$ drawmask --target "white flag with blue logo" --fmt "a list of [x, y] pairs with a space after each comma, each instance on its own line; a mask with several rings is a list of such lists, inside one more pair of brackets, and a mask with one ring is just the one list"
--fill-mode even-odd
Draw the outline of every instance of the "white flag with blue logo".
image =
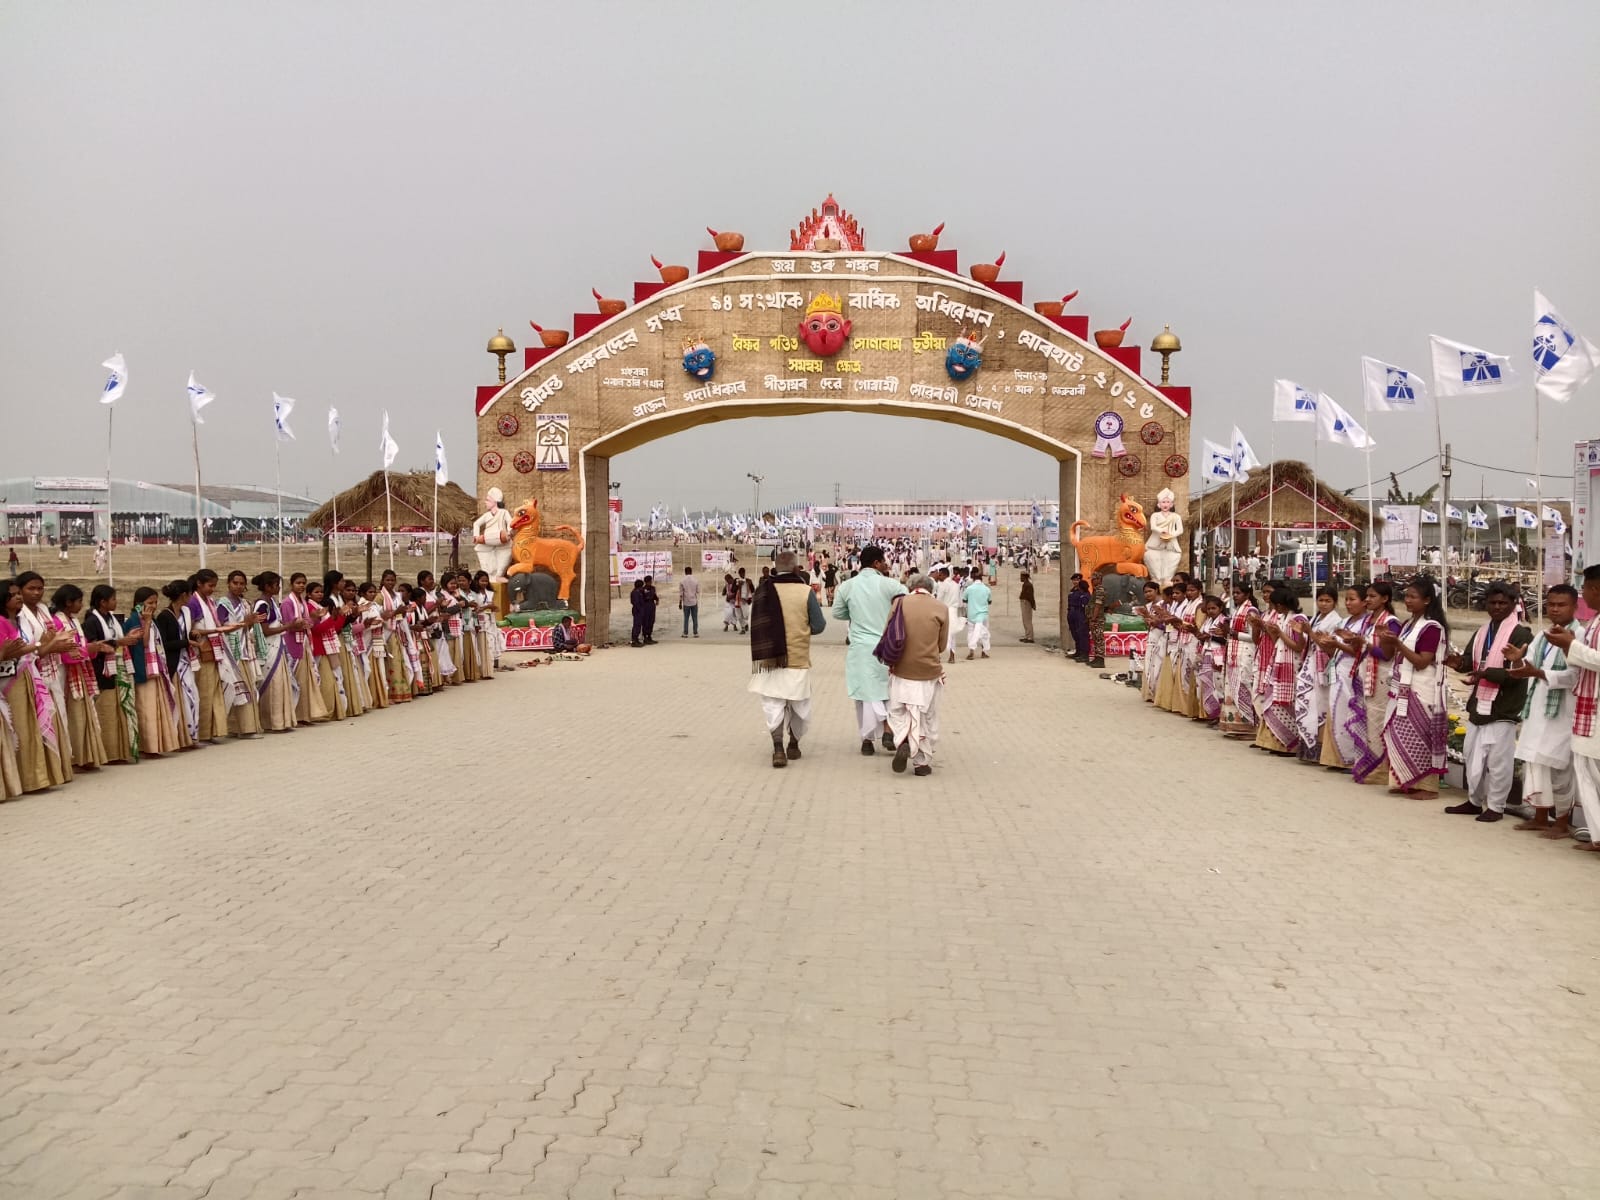
[[1360, 450], [1374, 449], [1375, 443], [1362, 427], [1330, 397], [1323, 395], [1318, 398], [1316, 414], [1318, 426], [1317, 435], [1320, 439]]
[[1462, 510], [1452, 505], [1446, 505], [1447, 520], [1459, 522], [1465, 519]]
[[1518, 507], [1515, 509], [1516, 527], [1522, 529], [1537, 529], [1539, 525], [1538, 519], [1531, 510]]
[[328, 431], [331, 449], [336, 456], [339, 452], [339, 440], [341, 428], [341, 420], [337, 409], [330, 406], [328, 412]]
[[204, 423], [200, 414], [202, 409], [217, 397], [197, 381], [192, 370], [187, 387], [187, 392], [191, 407], [192, 418], [195, 424]]
[[[448, 475], [448, 469], [445, 450], [442, 440], [442, 432], [436, 431], [436, 446], [435, 481], [437, 486], [444, 486], [449, 482]], [[687, 515], [685, 511], [685, 519], [687, 522]]]
[[1420, 508], [1420, 518], [1421, 524], [1430, 525], [1435, 525], [1439, 524], [1439, 519], [1436, 511], [1433, 508], [1425, 507]]
[[1496, 504], [1496, 515], [1498, 519], [1505, 519], [1513, 517], [1515, 513], [1514, 507], [1503, 504]]
[[124, 359], [119, 351], [102, 364], [109, 372], [102, 391], [101, 403], [107, 405], [114, 404], [125, 391], [127, 376]]
[[1384, 505], [1380, 507], [1380, 514], [1386, 523], [1403, 523], [1404, 519], [1400, 506]]
[[1240, 483], [1248, 479], [1248, 471], [1261, 468], [1262, 464], [1239, 428], [1235, 426], [1232, 431], [1232, 458], [1234, 475]]
[[1560, 524], [1564, 521], [1561, 513], [1553, 507], [1546, 505], [1542, 507], [1541, 516], [1544, 523]]
[[1202, 439], [1203, 459], [1202, 478], [1213, 482], [1240, 482], [1235, 468], [1233, 454], [1229, 449], [1207, 439]]
[[1406, 412], [1416, 411], [1427, 396], [1425, 381], [1415, 373], [1364, 355], [1362, 359], [1364, 401], [1367, 411]]
[[1535, 320], [1532, 344], [1532, 354], [1536, 372], [1536, 390], [1540, 396], [1563, 403], [1593, 375], [1600, 362], [1600, 349], [1587, 339], [1576, 334], [1545, 297], [1535, 290]]
[[1496, 354], [1430, 334], [1435, 390], [1439, 396], [1491, 394], [1508, 390], [1517, 377], [1509, 356]]
[[380, 446], [384, 471], [387, 471], [393, 464], [398, 454], [398, 445], [390, 435], [389, 426], [389, 416], [386, 409], [383, 414], [382, 431]]
[[1505, 539], [1503, 544], [1505, 549], [1513, 553], [1518, 552], [1518, 547], [1516, 542], [1510, 539]]
[[1289, 380], [1277, 379], [1274, 383], [1274, 399], [1273, 420], [1281, 422], [1295, 421], [1312, 422], [1316, 420], [1319, 395]]
[[294, 399], [286, 397], [273, 393], [274, 411], [274, 420], [277, 439], [281, 442], [295, 439], [289, 424], [289, 418], [296, 403]]
[[1489, 526], [1489, 519], [1487, 513], [1483, 511], [1481, 507], [1475, 507], [1473, 511], [1468, 515], [1467, 520], [1468, 527], [1475, 530], [1487, 530]]

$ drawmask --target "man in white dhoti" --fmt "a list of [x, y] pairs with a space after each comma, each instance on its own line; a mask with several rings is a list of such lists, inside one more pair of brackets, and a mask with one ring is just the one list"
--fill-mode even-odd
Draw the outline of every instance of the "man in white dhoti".
[[948, 662], [954, 663], [956, 641], [966, 624], [960, 610], [961, 596], [960, 584], [951, 577], [950, 567], [942, 562], [934, 567], [933, 577], [935, 581], [933, 593], [935, 599], [946, 606], [949, 616], [946, 650]]
[[809, 648], [812, 636], [823, 632], [826, 622], [816, 593], [797, 569], [797, 556], [792, 550], [783, 550], [776, 556], [775, 573], [765, 576], [753, 596], [750, 622], [753, 671], [747, 690], [760, 696], [772, 744], [772, 766], [780, 769], [803, 756], [799, 744], [808, 727], [811, 709]]
[[[1569, 666], [1563, 653], [1541, 631], [1525, 652], [1509, 645], [1506, 650], [1506, 662], [1515, 664], [1508, 674], [1531, 681], [1517, 740], [1516, 759], [1524, 763], [1523, 800], [1534, 807], [1533, 819], [1517, 823], [1516, 829], [1549, 831], [1554, 838], [1568, 835], [1575, 792], [1572, 765], [1572, 689], [1578, 680], [1579, 670]], [[1554, 629], [1567, 629], [1576, 615], [1577, 590], [1569, 585], [1551, 587], [1544, 607]]]
[[944, 683], [942, 656], [949, 639], [949, 609], [933, 595], [934, 583], [924, 574], [910, 579], [910, 593], [898, 601], [904, 620], [906, 639], [900, 658], [891, 666], [887, 722], [896, 747], [892, 767], [895, 772], [904, 772], [909, 762], [915, 776], [931, 775], [931, 762], [939, 736], [938, 709]]
[[847, 692], [854, 701], [863, 756], [875, 755], [874, 742], [881, 732], [884, 749], [894, 750], [894, 743], [885, 726], [889, 688], [888, 668], [874, 656], [873, 652], [884, 631], [894, 597], [905, 594], [904, 586], [882, 574], [885, 563], [884, 550], [872, 544], [860, 550], [860, 571], [840, 586], [831, 612], [835, 618], [849, 623], [846, 669]]
[[[1579, 669], [1579, 678], [1573, 689], [1572, 764], [1578, 802], [1591, 840], [1578, 846], [1585, 851], [1600, 852], [1600, 719], [1600, 627], [1600, 617], [1596, 617], [1585, 626], [1571, 625], [1563, 629], [1546, 631], [1545, 637], [1563, 654], [1570, 665]], [[1600, 609], [1600, 563], [1584, 568], [1582, 599], [1590, 609]]]

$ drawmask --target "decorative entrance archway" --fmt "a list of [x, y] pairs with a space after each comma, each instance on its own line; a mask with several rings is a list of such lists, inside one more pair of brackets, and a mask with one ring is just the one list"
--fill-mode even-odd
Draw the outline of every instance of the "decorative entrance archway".
[[841, 239], [837, 205], [830, 199], [782, 252], [702, 251], [696, 272], [678, 282], [636, 283], [632, 303], [600, 300], [601, 313], [577, 313], [570, 343], [526, 349], [523, 372], [505, 383], [477, 388], [478, 495], [499, 486], [511, 508], [536, 498], [545, 526], [565, 524], [582, 531], [584, 543], [572, 605], [588, 614], [591, 636], [606, 641], [609, 628], [609, 461], [612, 456], [699, 424], [747, 417], [849, 411], [902, 415], [969, 426], [1033, 447], [1058, 460], [1061, 528], [1080, 518], [1093, 529], [1108, 528], [1119, 496], [1127, 492], [1150, 508], [1159, 489], [1175, 484], [1180, 512], [1186, 506], [1190, 389], [1160, 386], [1141, 377], [1139, 348], [1091, 344], [1087, 317], [1044, 315], [1024, 307], [1022, 283], [959, 276], [955, 251], [880, 253], [861, 250], [855, 223], [844, 213]]

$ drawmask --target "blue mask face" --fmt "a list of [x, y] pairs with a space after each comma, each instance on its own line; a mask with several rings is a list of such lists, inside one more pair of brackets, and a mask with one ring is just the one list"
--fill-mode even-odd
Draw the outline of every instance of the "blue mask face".
[[950, 378], [957, 381], [964, 381], [976, 373], [982, 365], [982, 352], [979, 346], [964, 338], [959, 338], [948, 349], [945, 362], [946, 371]]
[[684, 371], [697, 379], [708, 380], [713, 377], [715, 366], [715, 354], [709, 347], [699, 346], [685, 352], [682, 363]]

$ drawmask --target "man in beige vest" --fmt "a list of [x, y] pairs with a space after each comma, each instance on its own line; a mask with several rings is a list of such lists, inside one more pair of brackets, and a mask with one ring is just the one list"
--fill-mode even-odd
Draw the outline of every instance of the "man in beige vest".
[[809, 653], [812, 635], [823, 633], [826, 623], [818, 599], [807, 578], [798, 571], [796, 553], [788, 549], [777, 554], [773, 573], [763, 578], [752, 599], [749, 620], [753, 674], [747, 690], [760, 696], [772, 744], [772, 767], [781, 768], [802, 757], [799, 743], [807, 728], [811, 712], [810, 661]]
[[896, 746], [891, 769], [904, 773], [909, 761], [916, 776], [931, 775], [931, 761], [938, 739], [938, 708], [944, 682], [942, 657], [949, 641], [950, 609], [933, 595], [934, 583], [925, 575], [916, 575], [910, 582], [910, 593], [898, 600], [904, 619], [906, 641], [900, 659], [891, 666], [887, 724]]

